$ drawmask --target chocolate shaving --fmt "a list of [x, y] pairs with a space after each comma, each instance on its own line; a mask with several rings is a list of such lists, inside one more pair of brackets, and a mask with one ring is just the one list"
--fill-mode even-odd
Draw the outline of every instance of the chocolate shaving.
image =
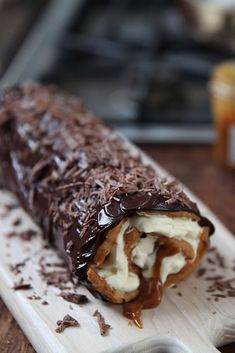
[[71, 240], [67, 243], [66, 248], [66, 252], [69, 253], [70, 253], [74, 246], [73, 242]]
[[26, 262], [30, 259], [28, 258], [25, 259], [21, 262], [19, 262], [14, 265], [10, 264], [10, 270], [16, 275], [20, 273], [21, 273], [21, 268], [25, 266]]
[[216, 297], [219, 298], [225, 298], [231, 296], [235, 296], [235, 278], [229, 279], [225, 279], [221, 276], [216, 276], [214, 277], [209, 277], [208, 281], [210, 281], [213, 283], [208, 287], [209, 288], [205, 291], [212, 294], [211, 295]]
[[54, 330], [58, 333], [62, 333], [66, 328], [71, 327], [78, 327], [81, 325], [78, 322], [78, 321], [68, 314], [65, 316], [64, 316], [63, 320], [58, 320], [57, 323], [57, 328]]
[[225, 268], [226, 267], [225, 263], [225, 259], [224, 256], [223, 256], [218, 252], [216, 252], [216, 259], [218, 264], [221, 268]]
[[66, 264], [63, 262], [56, 262], [48, 263], [49, 262], [45, 263], [45, 266], [49, 267], [53, 267], [66, 268]]
[[111, 327], [110, 325], [105, 323], [105, 319], [104, 318], [98, 310], [96, 310], [93, 315], [95, 317], [97, 317], [98, 323], [99, 324], [100, 332], [101, 336], [102, 336], [106, 335]]
[[40, 300], [41, 298], [41, 297], [36, 295], [33, 295], [26, 297], [30, 300]]
[[27, 290], [32, 289], [32, 288], [31, 284], [27, 283], [25, 283], [23, 279], [22, 277], [19, 281], [19, 282], [14, 283], [13, 287], [12, 288], [12, 289], [17, 290]]
[[20, 232], [14, 231], [7, 234], [7, 237], [10, 238], [15, 237], [19, 238], [24, 241], [31, 241], [32, 238], [38, 234], [37, 231], [30, 229], [22, 232]]
[[206, 272], [206, 268], [200, 268], [197, 272], [196, 276], [197, 274], [197, 277], [202, 277]]
[[18, 226], [22, 223], [22, 219], [21, 218], [17, 218], [12, 222], [13, 226]]
[[19, 204], [15, 203], [11, 203], [13, 204], [4, 204], [4, 209], [5, 207], [6, 211], [10, 212], [15, 209], [18, 208], [19, 208]]
[[43, 305], [48, 305], [48, 302], [45, 300], [44, 300], [40, 303]]
[[[71, 289], [70, 285], [71, 286], [75, 287], [76, 283], [74, 282], [72, 274], [68, 268], [63, 266], [63, 269], [59, 270], [47, 271], [47, 267], [51, 268], [51, 263], [48, 267], [48, 262], [44, 263], [45, 259], [43, 255], [39, 260], [39, 264], [40, 268], [39, 273], [43, 281], [48, 285], [53, 286], [60, 289], [60, 290], [64, 290]], [[59, 263], [61, 266], [62, 264], [63, 263]], [[58, 265], [58, 264], [57, 262], [56, 265]]]
[[213, 265], [217, 264], [215, 262], [215, 261], [210, 258], [207, 258], [207, 262]]
[[223, 279], [223, 276], [219, 275], [216, 276], [206, 277], [205, 280], [210, 281], [217, 281]]
[[69, 289], [68, 284], [67, 286], [68, 282], [71, 282], [71, 277], [72, 279], [71, 273], [68, 271], [54, 271], [48, 272], [40, 271], [40, 274], [42, 278], [47, 284], [47, 285], [51, 285], [60, 289]]
[[226, 298], [227, 296], [223, 294], [212, 294], [213, 297], [222, 298]]
[[208, 252], [212, 252], [212, 253], [216, 251], [217, 251], [217, 250], [216, 246], [211, 246], [208, 250]]
[[67, 301], [72, 303], [82, 305], [80, 304], [85, 304], [89, 302], [89, 300], [86, 295], [75, 293], [69, 293], [61, 292], [60, 295], [63, 299]]
[[[225, 276], [226, 272], [223, 270], [228, 267], [225, 258], [219, 251], [215, 245], [209, 249], [209, 256], [206, 260], [210, 267], [205, 270], [212, 272], [217, 272], [222, 270], [222, 274], [218, 274], [213, 276], [208, 276], [203, 279], [209, 284], [205, 291], [211, 296], [206, 300], [213, 300], [217, 302], [221, 299], [231, 297], [235, 297], [235, 278], [226, 278]], [[205, 274], [203, 270], [203, 275]], [[202, 270], [200, 269], [198, 272]]]

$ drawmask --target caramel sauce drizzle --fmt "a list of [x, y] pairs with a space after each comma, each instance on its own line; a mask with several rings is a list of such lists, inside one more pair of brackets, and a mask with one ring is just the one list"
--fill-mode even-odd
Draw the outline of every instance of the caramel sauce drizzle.
[[150, 309], [158, 306], [162, 300], [163, 290], [163, 285], [160, 278], [160, 272], [162, 260], [166, 257], [176, 255], [180, 250], [175, 244], [166, 244], [162, 238], [161, 241], [158, 245], [156, 261], [154, 265], [153, 275], [153, 279], [146, 279], [141, 275], [140, 282], [140, 289], [139, 294], [136, 299], [123, 305], [123, 315], [134, 322], [135, 325], [140, 328], [143, 328], [141, 320], [141, 313], [143, 309]]

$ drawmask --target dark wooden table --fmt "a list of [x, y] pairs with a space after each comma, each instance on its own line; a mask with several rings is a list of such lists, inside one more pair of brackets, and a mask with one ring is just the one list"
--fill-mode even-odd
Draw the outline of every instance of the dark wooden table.
[[[196, 194], [211, 208], [231, 231], [235, 234], [235, 219], [234, 215], [235, 203], [235, 172], [219, 168], [212, 158], [212, 149], [210, 146], [164, 145], [141, 145], [144, 151], [157, 161], [191, 189]], [[31, 353], [35, 352], [31, 345], [1, 300], [0, 301], [0, 353]], [[219, 349], [223, 353], [235, 353], [235, 344], [231, 344]]]

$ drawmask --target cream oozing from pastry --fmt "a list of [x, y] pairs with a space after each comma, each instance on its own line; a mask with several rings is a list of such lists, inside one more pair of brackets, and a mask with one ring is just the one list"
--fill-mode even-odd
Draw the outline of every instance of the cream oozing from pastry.
[[[156, 261], [157, 253], [155, 245], [160, 235], [180, 240], [187, 241], [192, 247], [196, 258], [202, 228], [196, 221], [186, 217], [171, 217], [161, 214], [145, 214], [141, 213], [128, 219], [122, 226], [117, 239], [116, 243], [113, 247], [108, 257], [104, 262], [97, 270], [98, 274], [105, 279], [108, 285], [113, 288], [120, 291], [129, 292], [135, 290], [139, 287], [140, 281], [139, 276], [128, 269], [128, 260], [124, 250], [125, 243], [124, 240], [124, 234], [134, 228], [141, 232], [143, 232], [146, 236], [139, 239], [133, 249], [131, 255], [132, 262], [141, 268], [143, 276], [148, 279], [153, 277], [153, 267]], [[160, 281], [164, 284], [170, 274], [175, 274], [181, 271], [186, 264], [186, 259], [182, 252], [180, 252], [172, 256], [164, 257], [161, 263], [160, 274]], [[153, 236], [154, 232], [159, 236]]]
[[118, 290], [128, 292], [132, 291], [138, 288], [140, 282], [138, 277], [139, 276], [128, 270], [128, 260], [124, 250], [124, 235], [130, 225], [129, 220], [123, 224], [118, 235], [116, 245], [113, 246], [109, 255], [108, 259], [99, 267], [98, 274], [105, 279], [109, 286]]
[[170, 217], [164, 214], [155, 214], [153, 213], [149, 214], [145, 213], [140, 215], [137, 215], [131, 218], [131, 224], [138, 230], [147, 234], [150, 233], [156, 233], [172, 238], [180, 240], [184, 240], [188, 242], [192, 247], [196, 256], [201, 233], [202, 233], [202, 227], [198, 223], [198, 222], [187, 217]]

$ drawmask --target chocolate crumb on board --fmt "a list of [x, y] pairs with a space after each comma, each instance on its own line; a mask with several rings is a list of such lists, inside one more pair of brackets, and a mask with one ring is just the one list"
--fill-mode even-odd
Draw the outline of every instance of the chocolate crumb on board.
[[14, 283], [13, 287], [12, 288], [12, 289], [17, 290], [27, 290], [32, 289], [32, 287], [30, 283], [25, 283], [23, 278], [22, 277], [19, 281], [19, 282]]
[[20, 273], [21, 273], [21, 268], [25, 266], [26, 262], [30, 259], [28, 258], [30, 257], [26, 258], [22, 261], [15, 264], [16, 265], [11, 264], [9, 265], [10, 267], [11, 272], [15, 274], [16, 275]]
[[213, 281], [216, 280], [214, 281], [221, 280], [223, 279], [223, 276], [219, 275], [215, 276], [209, 276], [204, 279], [207, 281]]
[[12, 223], [13, 226], [18, 226], [22, 223], [22, 219], [18, 217], [18, 218], [15, 219]]
[[179, 295], [177, 296], [182, 296], [182, 293], [180, 292], [176, 293]]
[[65, 316], [64, 316], [63, 320], [58, 320], [57, 323], [57, 328], [54, 330], [58, 333], [62, 333], [66, 328], [71, 327], [78, 327], [81, 325], [78, 322], [78, 321], [68, 314]]
[[86, 295], [75, 293], [68, 293], [62, 292], [58, 295], [60, 296], [65, 300], [72, 303], [77, 304], [85, 304], [89, 302], [89, 300]]
[[207, 258], [207, 262], [213, 265], [216, 265], [215, 260], [214, 262], [211, 258]]
[[39, 272], [40, 275], [43, 281], [45, 281], [47, 285], [52, 286], [53, 286], [62, 290], [64, 290], [71, 289], [69, 285], [67, 285], [71, 283], [71, 274], [68, 269], [68, 271], [53, 271], [47, 272], [41, 269]]
[[35, 295], [33, 295], [26, 297], [30, 300], [40, 300], [41, 298], [41, 297], [34, 294]]
[[15, 237], [19, 238], [24, 241], [31, 241], [32, 238], [38, 234], [38, 232], [32, 229], [29, 229], [21, 232], [13, 231], [9, 233], [8, 232], [6, 236], [9, 238]]
[[105, 319], [104, 318], [98, 310], [96, 310], [93, 315], [95, 317], [97, 317], [98, 323], [99, 324], [100, 332], [101, 336], [102, 336], [106, 335], [111, 327], [110, 325], [105, 323]]
[[[76, 285], [76, 284], [73, 278], [73, 276], [68, 267], [64, 266], [59, 270], [51, 270], [51, 265], [48, 265], [47, 261], [46, 263], [45, 261], [45, 257], [41, 256], [38, 263], [40, 268], [39, 270], [39, 274], [42, 280], [48, 285], [53, 286], [60, 289], [61, 291], [66, 290], [70, 290], [72, 286], [74, 289]], [[49, 266], [50, 270], [47, 270]], [[58, 265], [58, 263], [55, 264]], [[59, 264], [62, 265], [62, 263]]]
[[17, 208], [19, 208], [19, 204], [17, 203], [13, 203], [9, 204], [4, 204], [4, 207], [7, 212], [11, 212], [13, 210]]
[[208, 249], [208, 253], [209, 251], [210, 253], [216, 251], [217, 250], [216, 246], [212, 246]]
[[43, 305], [49, 305], [49, 303], [45, 300], [44, 300], [40, 303]]
[[226, 298], [227, 296], [223, 294], [212, 294], [213, 297], [222, 298]]
[[196, 274], [197, 277], [202, 277], [206, 272], [206, 268], [199, 268], [199, 269]]
[[[221, 299], [231, 297], [235, 297], [235, 278], [225, 278], [224, 269], [228, 268], [225, 257], [220, 253], [217, 247], [213, 246], [208, 250], [209, 256], [206, 260], [208, 264], [206, 271], [202, 268], [198, 270], [197, 275], [199, 274], [202, 278], [204, 275], [204, 281], [208, 282], [208, 286], [205, 291], [207, 292], [209, 296], [207, 299], [208, 301], [213, 300], [217, 302]], [[208, 271], [217, 272], [220, 270], [218, 275], [211, 276], [205, 275]], [[221, 270], [223, 271], [221, 275]]]
[[208, 258], [206, 259], [209, 264], [219, 266], [217, 267], [223, 268], [221, 269], [227, 268], [227, 263], [226, 265], [225, 257], [222, 255], [221, 254], [217, 248], [218, 247], [212, 246], [208, 251], [210, 257], [206, 257]]

